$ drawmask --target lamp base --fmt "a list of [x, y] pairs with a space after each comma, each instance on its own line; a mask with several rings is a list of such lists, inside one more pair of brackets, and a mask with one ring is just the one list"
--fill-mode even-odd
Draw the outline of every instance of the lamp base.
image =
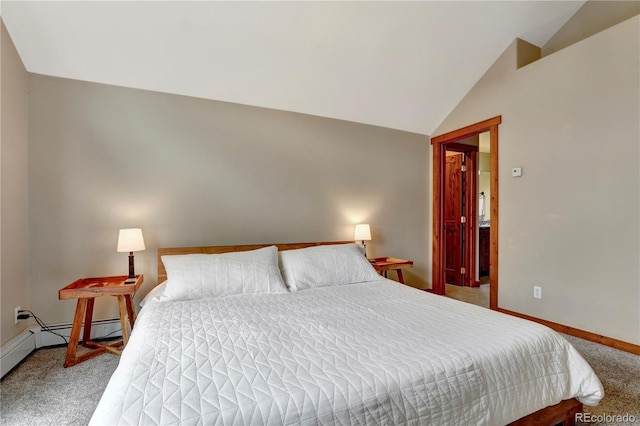
[[133, 252], [129, 252], [129, 271], [127, 279], [125, 280], [125, 284], [131, 284], [135, 283], [136, 279], [134, 271], [134, 257]]

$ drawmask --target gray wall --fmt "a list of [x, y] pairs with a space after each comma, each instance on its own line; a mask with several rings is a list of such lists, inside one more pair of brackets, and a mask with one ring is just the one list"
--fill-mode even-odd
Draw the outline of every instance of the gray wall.
[[547, 42], [542, 48], [542, 55], [546, 56], [624, 21], [640, 13], [640, 1], [588, 0], [584, 4]]
[[[501, 114], [503, 119], [499, 131], [499, 307], [640, 345], [640, 134], [640, 18], [637, 16], [522, 68], [516, 70], [516, 41], [511, 45], [436, 131], [440, 134]], [[532, 299], [533, 285], [543, 286], [543, 299]], [[517, 166], [524, 168], [522, 178], [511, 178], [510, 169]]]
[[[80, 277], [120, 274], [127, 271], [127, 254], [115, 252], [119, 227], [142, 227], [148, 250], [136, 253], [136, 270], [145, 274], [145, 282], [138, 298], [156, 284], [156, 247], [341, 240], [353, 239], [354, 223], [370, 222], [374, 240], [369, 243], [369, 254], [413, 259], [416, 267], [406, 275], [413, 286], [426, 287], [430, 269], [428, 258], [429, 143], [426, 136], [330, 119], [219, 102], [36, 75], [31, 75], [29, 122], [30, 281], [32, 308], [50, 323], [70, 323], [75, 301], [57, 301], [58, 289]], [[96, 304], [96, 318], [115, 317], [115, 302], [99, 300]]]
[[0, 270], [1, 318], [0, 344], [4, 344], [27, 327], [28, 321], [22, 321], [18, 325], [14, 325], [14, 309], [18, 306], [29, 309], [28, 271], [27, 267], [28, 251], [27, 190], [28, 184], [27, 161], [28, 131], [28, 75], [8, 33], [2, 21], [0, 40], [1, 59], [0, 72], [1, 123], [0, 140], [0, 184], [1, 188], [0, 215]]

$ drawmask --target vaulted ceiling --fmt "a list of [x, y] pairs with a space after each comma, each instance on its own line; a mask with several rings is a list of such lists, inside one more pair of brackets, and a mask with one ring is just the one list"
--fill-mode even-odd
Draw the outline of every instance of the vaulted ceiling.
[[529, 1], [321, 2], [113, 1], [109, 2], [89, 1], [2, 1], [0, 13], [28, 72], [296, 112], [369, 124], [429, 135], [479, 79], [505, 48], [517, 37], [541, 47], [582, 5], [584, 1]]

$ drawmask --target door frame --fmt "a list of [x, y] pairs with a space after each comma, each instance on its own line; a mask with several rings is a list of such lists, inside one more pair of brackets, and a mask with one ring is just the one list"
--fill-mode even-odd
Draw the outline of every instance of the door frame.
[[[443, 174], [445, 167], [445, 157], [446, 145], [455, 143], [463, 139], [489, 131], [490, 135], [490, 188], [491, 192], [490, 205], [490, 215], [491, 219], [490, 236], [490, 309], [498, 309], [498, 183], [498, 127], [502, 120], [501, 115], [431, 138], [433, 149], [433, 213], [432, 268], [432, 293], [444, 295], [446, 290], [444, 272], [444, 235], [443, 231], [444, 221], [444, 206], [443, 202], [444, 186]], [[471, 272], [475, 275], [475, 269]]]

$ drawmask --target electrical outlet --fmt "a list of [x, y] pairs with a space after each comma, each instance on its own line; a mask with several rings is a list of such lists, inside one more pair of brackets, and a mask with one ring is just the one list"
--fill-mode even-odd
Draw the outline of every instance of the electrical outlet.
[[17, 306], [14, 311], [15, 313], [14, 318], [15, 324], [18, 324], [18, 319], [19, 311], [21, 310], [21, 306]]
[[534, 286], [533, 289], [533, 297], [537, 299], [542, 299], [542, 288], [539, 286]]

